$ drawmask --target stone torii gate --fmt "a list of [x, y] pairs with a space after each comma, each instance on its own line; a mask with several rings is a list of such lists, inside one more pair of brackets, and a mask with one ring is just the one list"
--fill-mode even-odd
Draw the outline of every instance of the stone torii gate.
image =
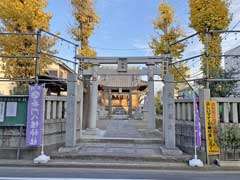
[[[88, 129], [96, 129], [97, 112], [98, 80], [97, 76], [108, 75], [127, 75], [125, 76], [131, 75], [148, 76], [148, 93], [147, 97], [148, 101], [148, 129], [156, 129], [155, 118], [154, 93], [154, 82], [153, 75], [161, 75], [160, 69], [154, 66], [162, 62], [162, 57], [127, 57], [123, 58], [113, 57], [79, 57], [81, 63], [86, 64], [90, 64], [93, 66], [86, 70], [82, 69], [82, 72], [79, 73], [85, 76], [92, 76], [91, 82], [90, 95], [90, 99], [89, 124]], [[143, 64], [147, 65], [147, 69], [139, 70], [128, 70], [128, 64], [136, 64], [143, 65]], [[117, 64], [118, 66], [117, 70], [108, 70], [99, 68], [99, 66], [106, 64]]]
[[[178, 152], [175, 145], [175, 115], [174, 92], [173, 75], [167, 73], [169, 59], [168, 56], [160, 56], [138, 57], [88, 57], [78, 56], [77, 59], [79, 59], [79, 72], [78, 76], [84, 77], [85, 76], [91, 76], [90, 97], [90, 105], [88, 121], [88, 129], [93, 131], [96, 130], [97, 113], [98, 95], [98, 76], [105, 75], [131, 75], [148, 76], [148, 81], [147, 83], [148, 87], [147, 102], [148, 109], [147, 107], [148, 112], [147, 116], [148, 124], [148, 129], [156, 129], [154, 94], [154, 75], [163, 75], [164, 86], [163, 93], [163, 121], [164, 139], [165, 147], [161, 149], [163, 153], [169, 154]], [[66, 123], [66, 147], [72, 147], [76, 145], [76, 132], [72, 130], [76, 128], [76, 118], [73, 111], [67, 109], [72, 112], [66, 113], [71, 117], [67, 117], [68, 119]], [[140, 70], [128, 70], [128, 64], [146, 65], [147, 67]], [[100, 66], [105, 64], [114, 64], [118, 66], [117, 70], [111, 70], [101, 69]], [[74, 92], [76, 94], [76, 89], [68, 87], [68, 101], [70, 102], [74, 101], [72, 99], [78, 95], [73, 96]], [[91, 67], [87, 69], [82, 68], [84, 64], [91, 64]], [[155, 66], [162, 63], [162, 68], [157, 67]], [[83, 96], [79, 98], [83, 101]], [[80, 111], [83, 112], [82, 108]]]

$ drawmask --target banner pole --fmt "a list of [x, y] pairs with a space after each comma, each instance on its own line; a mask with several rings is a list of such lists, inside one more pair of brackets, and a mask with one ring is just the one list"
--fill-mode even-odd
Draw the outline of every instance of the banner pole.
[[42, 85], [43, 91], [42, 89], [43, 93], [42, 91], [43, 95], [42, 102], [43, 103], [42, 106], [43, 109], [42, 110], [43, 113], [42, 118], [42, 135], [41, 133], [42, 138], [40, 139], [42, 139], [41, 150], [41, 155], [34, 159], [34, 163], [41, 163], [45, 164], [46, 163], [50, 160], [50, 156], [45, 155], [44, 152], [44, 131], [45, 127], [44, 129], [45, 125], [44, 127], [45, 113], [45, 98], [46, 100], [45, 96], [46, 98], [45, 84]]
[[45, 88], [45, 82], [43, 85], [43, 117], [42, 124], [43, 122], [42, 129], [42, 140], [41, 153], [43, 156], [44, 152], [44, 136], [45, 128], [44, 124], [45, 118], [45, 99], [46, 95]]
[[193, 96], [194, 112], [194, 158], [197, 159], [197, 154], [196, 139], [196, 105], [195, 107], [196, 102], [195, 93], [193, 92], [194, 95]]
[[[197, 144], [201, 145], [200, 143], [201, 138], [200, 131], [201, 133], [201, 129], [197, 128], [196, 123], [198, 120], [198, 124], [200, 122], [199, 115], [198, 107], [196, 103], [196, 97], [195, 97], [196, 95], [194, 91], [193, 92], [193, 102], [194, 118], [194, 122], [193, 126], [194, 132], [194, 156], [192, 160], [189, 160], [189, 166], [194, 167], [203, 167], [203, 162], [199, 159], [197, 157]], [[197, 140], [198, 137], [198, 142]]]

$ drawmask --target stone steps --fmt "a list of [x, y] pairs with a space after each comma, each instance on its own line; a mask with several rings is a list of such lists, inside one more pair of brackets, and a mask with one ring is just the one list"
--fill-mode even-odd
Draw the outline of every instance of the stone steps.
[[168, 156], [161, 154], [160, 148], [162, 145], [162, 139], [144, 139], [140, 138], [136, 139], [130, 138], [125, 139], [121, 138], [100, 138], [98, 139], [82, 139], [78, 145], [74, 148], [60, 148], [58, 152], [51, 154], [51, 158], [56, 159], [64, 159], [81, 160], [98, 161], [102, 161], [106, 162], [111, 161], [136, 161], [141, 162], [145, 161], [152, 162], [184, 162], [192, 158], [188, 155]]
[[73, 162], [77, 161], [82, 160], [90, 162], [120, 162], [122, 161], [136, 163], [137, 161], [140, 165], [141, 163], [142, 162], [187, 162], [193, 157], [191, 156], [186, 154], [179, 156], [166, 156], [162, 155], [148, 156], [133, 156], [127, 155], [127, 154], [123, 156], [119, 155], [97, 155], [75, 154], [52, 154], [51, 157], [51, 159], [56, 160], [69, 160]]
[[105, 130], [92, 131], [92, 136], [91, 131], [87, 130], [82, 136], [79, 143], [76, 147], [72, 148], [60, 148], [58, 152], [51, 154], [51, 158], [56, 159], [71, 159], [72, 161], [83, 160], [94, 162], [112, 162], [127, 161], [139, 163], [146, 161], [151, 163], [152, 162], [181, 162], [189, 160], [191, 157], [188, 155], [182, 155], [176, 153], [173, 155], [165, 155], [168, 153], [164, 153], [165, 149], [163, 147], [163, 134], [161, 130], [138, 129], [136, 126], [137, 121], [125, 120], [115, 120], [110, 122]]
[[80, 143], [114, 143], [118, 144], [119, 143], [140, 144], [163, 144], [163, 139], [161, 138], [112, 138], [103, 137], [99, 138], [82, 138], [80, 141]]

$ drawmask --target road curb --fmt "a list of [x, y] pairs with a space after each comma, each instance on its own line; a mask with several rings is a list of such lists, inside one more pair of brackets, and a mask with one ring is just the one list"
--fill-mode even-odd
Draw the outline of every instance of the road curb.
[[46, 164], [34, 164], [33, 161], [27, 160], [12, 161], [6, 160], [4, 161], [0, 160], [0, 167], [36, 167], [47, 168], [45, 167], [54, 168], [94, 168], [99, 169], [103, 168], [112, 169], [135, 169], [156, 170], [171, 170], [198, 171], [240, 171], [240, 167], [229, 167], [205, 166], [202, 168], [198, 168], [190, 167], [185, 163], [157, 163], [153, 164], [149, 163], [112, 163], [90, 162], [80, 162], [72, 161], [68, 162], [60, 161], [55, 161], [53, 160]]

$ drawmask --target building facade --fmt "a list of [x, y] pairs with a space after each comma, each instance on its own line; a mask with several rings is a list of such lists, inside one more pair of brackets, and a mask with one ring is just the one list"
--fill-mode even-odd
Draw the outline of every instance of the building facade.
[[[232, 76], [232, 78], [236, 79], [240, 79], [240, 52], [240, 46], [238, 46], [225, 52], [225, 55], [239, 55], [239, 56], [226, 56], [224, 60], [224, 67], [226, 72], [232, 71], [234, 72]], [[235, 85], [235, 87], [233, 91], [234, 94], [240, 94], [240, 81], [237, 81]]]
[[109, 75], [107, 76], [101, 76], [99, 79], [99, 106], [103, 107], [108, 113], [109, 117], [113, 114], [119, 114], [117, 113], [127, 114], [131, 117], [134, 110], [135, 112], [137, 108], [139, 108], [140, 104], [143, 104], [143, 98], [146, 93], [147, 85], [145, 81], [141, 80], [140, 76], [131, 75], [133, 76], [119, 76]]
[[[51, 64], [48, 65], [46, 69], [46, 73], [43, 76], [44, 79], [58, 79], [58, 78], [62, 79], [67, 80], [69, 74], [73, 72], [74, 71], [67, 66], [67, 65], [62, 62], [58, 60], [54, 60]], [[0, 95], [10, 95], [14, 94], [14, 88], [16, 88], [16, 83], [14, 82], [4, 81], [0, 81]], [[4, 63], [0, 58], [0, 76], [1, 78], [5, 78], [4, 71], [3, 66], [4, 68]], [[59, 86], [61, 86], [59, 82], [58, 85]], [[51, 90], [47, 92], [50, 92], [51, 94]], [[55, 85], [56, 88], [57, 85]], [[51, 87], [53, 87], [52, 85]], [[56, 94], [58, 94], [57, 92]]]

